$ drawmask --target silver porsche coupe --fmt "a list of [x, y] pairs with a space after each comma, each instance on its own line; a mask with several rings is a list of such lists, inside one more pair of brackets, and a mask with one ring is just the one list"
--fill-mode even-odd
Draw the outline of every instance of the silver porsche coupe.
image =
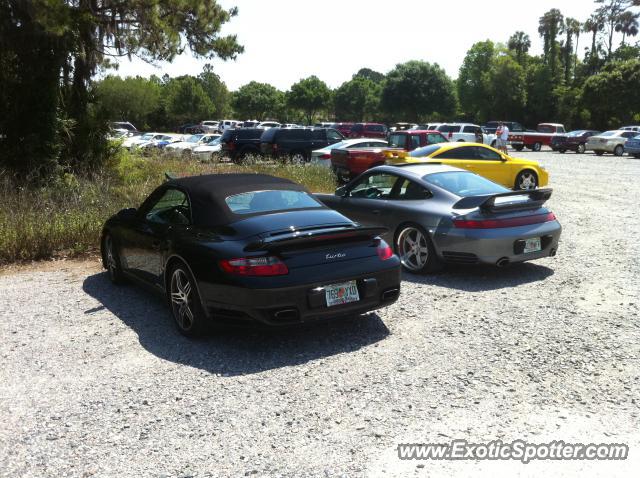
[[513, 263], [528, 261], [556, 254], [561, 233], [561, 226], [553, 213], [543, 205], [551, 197], [552, 189], [539, 189], [528, 191], [512, 191], [472, 172], [436, 163], [424, 163], [399, 166], [382, 166], [371, 169], [336, 190], [335, 194], [317, 194], [318, 200], [363, 225], [385, 226], [389, 230], [382, 238], [392, 244], [406, 270], [417, 273], [428, 273], [441, 268], [444, 263], [474, 264], [481, 263], [503, 267]]

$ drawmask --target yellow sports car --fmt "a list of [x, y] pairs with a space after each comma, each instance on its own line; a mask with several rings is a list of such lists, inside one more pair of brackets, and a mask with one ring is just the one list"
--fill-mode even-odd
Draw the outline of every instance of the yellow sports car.
[[489, 146], [476, 143], [453, 142], [434, 144], [416, 149], [410, 152], [398, 151], [386, 151], [386, 164], [418, 163], [427, 161], [440, 163], [465, 169], [473, 172], [511, 189], [522, 190], [533, 189], [548, 185], [548, 172], [535, 161], [513, 158]]

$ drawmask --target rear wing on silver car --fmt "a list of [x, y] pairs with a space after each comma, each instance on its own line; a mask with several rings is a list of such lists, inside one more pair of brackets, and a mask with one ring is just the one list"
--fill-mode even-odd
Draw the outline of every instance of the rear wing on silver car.
[[549, 188], [545, 188], [526, 191], [513, 191], [490, 195], [471, 196], [463, 198], [454, 204], [453, 209], [468, 209], [479, 208], [484, 211], [489, 212], [501, 212], [539, 208], [551, 197], [553, 189]]

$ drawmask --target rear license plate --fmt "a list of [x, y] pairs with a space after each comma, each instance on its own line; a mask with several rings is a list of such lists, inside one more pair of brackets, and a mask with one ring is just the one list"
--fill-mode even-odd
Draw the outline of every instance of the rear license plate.
[[541, 251], [542, 247], [541, 246], [541, 238], [537, 237], [535, 238], [526, 239], [524, 248], [523, 253], [528, 253]]
[[359, 301], [359, 296], [356, 281], [350, 281], [345, 283], [329, 285], [325, 287], [326, 302], [328, 307]]

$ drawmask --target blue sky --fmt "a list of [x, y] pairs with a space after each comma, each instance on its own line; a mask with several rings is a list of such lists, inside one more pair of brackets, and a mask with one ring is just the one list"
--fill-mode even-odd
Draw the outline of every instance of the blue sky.
[[[324, 0], [320, 1], [298, 0], [221, 0], [225, 7], [237, 5], [240, 14], [224, 27], [224, 33], [236, 33], [246, 52], [233, 61], [212, 60], [215, 70], [230, 89], [234, 90], [252, 80], [269, 83], [284, 90], [300, 79], [315, 74], [331, 87], [337, 87], [363, 66], [386, 73], [398, 63], [414, 59], [437, 63], [455, 78], [466, 53], [473, 43], [487, 39], [505, 43], [514, 31], [523, 30], [531, 36], [533, 53], [541, 52], [541, 40], [537, 32], [539, 17], [551, 8], [559, 8], [563, 14], [584, 21], [595, 8], [592, 0], [514, 0], [491, 1], [455, 0], [446, 1], [410, 0], [383, 1], [379, 0]], [[138, 60], [122, 61], [117, 75], [134, 76], [198, 74], [206, 62], [186, 53], [171, 62], [153, 66]], [[587, 34], [580, 36], [580, 51], [591, 42]]]

